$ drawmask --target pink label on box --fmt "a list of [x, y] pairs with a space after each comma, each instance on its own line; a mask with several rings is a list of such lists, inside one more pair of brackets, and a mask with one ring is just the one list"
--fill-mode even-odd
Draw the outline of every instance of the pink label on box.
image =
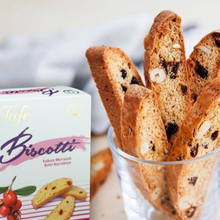
[[[86, 150], [86, 145], [90, 143], [90, 138], [86, 138], [85, 136], [75, 136], [59, 138], [48, 140], [33, 144], [31, 144], [31, 139], [34, 136], [26, 131], [30, 128], [27, 128], [21, 132], [18, 136], [14, 137], [8, 141], [3, 144], [0, 149], [3, 152], [7, 152], [7, 154], [0, 155], [0, 164], [5, 164], [0, 168], [0, 172], [9, 166], [15, 166], [25, 161], [34, 159], [45, 154], [49, 155], [53, 153], [56, 154], [60, 153], [71, 152], [75, 150]], [[13, 156], [14, 151], [19, 152], [14, 155]]]

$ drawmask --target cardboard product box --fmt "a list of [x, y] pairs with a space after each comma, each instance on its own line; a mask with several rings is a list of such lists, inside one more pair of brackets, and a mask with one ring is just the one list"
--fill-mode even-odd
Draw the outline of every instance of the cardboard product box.
[[[22, 203], [21, 208], [16, 212], [10, 211], [14, 215], [21, 215], [21, 219], [33, 219], [37, 220], [44, 219], [53, 210], [51, 219], [55, 220], [62, 216], [65, 217], [60, 219], [89, 220], [89, 214], [90, 166], [90, 144], [91, 122], [91, 96], [79, 90], [68, 87], [59, 86], [57, 87], [29, 88], [0, 90], [0, 199], [4, 198], [2, 193], [6, 192], [13, 179], [12, 191]], [[71, 196], [70, 201], [65, 205], [67, 195]], [[7, 216], [4, 217], [0, 216], [0, 219], [7, 219]], [[14, 203], [10, 209], [16, 205]]]

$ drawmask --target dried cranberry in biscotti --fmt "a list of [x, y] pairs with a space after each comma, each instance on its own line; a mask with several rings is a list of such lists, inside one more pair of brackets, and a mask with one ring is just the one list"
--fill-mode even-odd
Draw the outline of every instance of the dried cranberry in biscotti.
[[131, 84], [138, 84], [139, 86], [139, 83], [137, 79], [133, 76], [131, 82]]
[[193, 158], [196, 157], [196, 156], [198, 153], [199, 144], [197, 142], [196, 146], [194, 146], [191, 150], [190, 154]]
[[208, 76], [208, 70], [202, 66], [198, 61], [196, 67], [196, 72], [201, 78], [206, 79]]
[[72, 185], [72, 181], [67, 181], [67, 185]]
[[192, 218], [194, 215], [197, 208], [196, 206], [193, 206], [188, 209], [187, 210], [187, 216], [188, 218]]
[[212, 133], [211, 138], [213, 141], [217, 138], [218, 134], [218, 133], [217, 129], [216, 131]]
[[123, 91], [126, 92], [127, 90], [127, 88], [125, 86], [121, 85]]
[[177, 133], [179, 128], [175, 121], [171, 122], [173, 123], [168, 123], [165, 127], [166, 132], [168, 140], [169, 139], [170, 139], [172, 135], [176, 134]]
[[124, 69], [123, 68], [120, 72], [122, 73], [121, 77], [124, 79], [125, 79], [127, 75], [127, 71]]
[[[219, 47], [220, 47], [220, 37], [220, 33], [213, 33], [213, 35], [212, 35], [215, 41], [216, 46]], [[217, 39], [218, 37], [219, 39]]]
[[208, 149], [208, 144], [204, 143], [201, 145], [206, 149]]
[[162, 66], [165, 70], [167, 73], [167, 64], [166, 60], [163, 60], [162, 62]]
[[214, 39], [219, 38], [220, 38], [220, 33], [216, 33], [216, 32], [212, 34], [213, 38], [216, 38]]
[[215, 43], [217, 47], [220, 47], [220, 40], [215, 39]]
[[192, 178], [188, 178], [189, 184], [192, 184], [194, 187], [197, 181], [198, 177], [190, 177]]
[[198, 96], [194, 94], [192, 94], [192, 96], [195, 103], [197, 100], [197, 98]]
[[174, 64], [171, 70], [172, 73], [176, 74], [178, 70], [179, 64], [179, 62], [178, 62], [174, 63]]
[[180, 85], [183, 96], [184, 95], [188, 94], [187, 93], [187, 86], [183, 85]]

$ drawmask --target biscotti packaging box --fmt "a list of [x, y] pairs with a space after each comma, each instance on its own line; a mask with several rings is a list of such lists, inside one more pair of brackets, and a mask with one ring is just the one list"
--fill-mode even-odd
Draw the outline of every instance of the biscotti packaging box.
[[55, 87], [12, 89], [0, 90], [0, 219], [31, 219], [38, 220], [49, 219], [53, 220], [60, 219], [89, 220], [89, 195], [90, 173], [90, 149], [91, 117], [91, 96], [79, 90], [68, 87], [59, 86]]

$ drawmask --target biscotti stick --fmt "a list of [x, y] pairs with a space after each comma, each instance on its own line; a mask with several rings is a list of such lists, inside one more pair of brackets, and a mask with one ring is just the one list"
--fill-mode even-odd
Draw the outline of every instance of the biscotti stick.
[[[122, 129], [122, 142], [124, 151], [129, 154], [136, 157], [147, 160], [160, 161], [166, 161], [167, 157], [168, 157], [170, 148], [167, 139], [163, 123], [161, 118], [161, 114], [158, 107], [158, 103], [156, 95], [154, 92], [146, 88], [136, 85], [131, 85], [128, 89], [125, 95], [122, 111], [121, 123]], [[136, 163], [132, 166], [136, 169], [134, 181], [143, 194], [154, 206], [156, 208], [169, 215], [174, 216], [175, 211], [169, 202], [165, 171], [165, 167], [156, 165]]]
[[106, 180], [109, 174], [113, 160], [110, 148], [108, 146], [108, 148], [99, 152], [91, 157], [91, 171], [90, 190], [90, 199], [92, 199], [97, 191]]
[[72, 184], [73, 182], [71, 179], [67, 178], [59, 178], [61, 179], [57, 179], [49, 183], [48, 183], [41, 188], [33, 198], [32, 200], [32, 204], [35, 209], [39, 208], [40, 207], [46, 203], [59, 196], [65, 192], [72, 188]]
[[131, 84], [138, 84], [143, 86], [142, 81], [135, 67], [132, 62], [129, 58], [123, 51], [118, 48], [103, 46], [99, 46], [95, 47], [92, 47], [87, 50], [86, 53], [92, 76], [95, 82], [110, 121], [114, 129], [118, 143], [119, 147], [121, 147], [121, 124], [120, 126], [121, 109], [124, 97], [124, 95]]
[[199, 94], [200, 94], [206, 83], [215, 78], [219, 76], [220, 64], [220, 30], [216, 31], [214, 31], [210, 33], [201, 39], [199, 43], [195, 46], [193, 51], [190, 56], [190, 57], [187, 61], [187, 66], [189, 75], [189, 79], [191, 94], [191, 98], [193, 103], [195, 102]]
[[181, 27], [181, 18], [176, 14], [170, 11], [163, 11], [156, 17], [150, 30], [144, 41], [145, 52], [144, 57], [144, 71], [146, 83], [146, 86], [154, 91], [157, 95], [159, 100], [159, 104], [168, 139], [171, 144], [174, 142], [180, 126], [190, 106], [190, 90], [188, 84], [188, 76], [186, 63], [184, 42]]
[[[187, 115], [180, 128], [180, 130], [171, 150], [171, 156], [170, 160], [174, 161], [179, 160], [186, 160], [196, 158], [208, 154], [220, 146], [220, 133], [219, 135], [220, 128], [220, 77], [219, 77], [208, 83]], [[191, 220], [198, 219], [201, 212], [201, 209], [205, 199], [209, 185], [211, 181], [214, 169], [216, 165], [218, 154], [199, 161], [193, 162], [182, 165], [168, 166], [168, 187], [171, 200], [174, 205], [179, 216], [184, 220]]]
[[220, 133], [219, 135], [220, 127], [220, 76], [210, 82], [206, 84], [206, 85], [201, 94], [198, 98], [196, 103], [192, 107], [188, 113], [180, 128], [180, 131], [176, 140], [171, 150], [172, 160], [183, 160], [192, 159], [197, 157], [202, 156], [213, 151], [219, 146], [220, 142]]
[[63, 194], [59, 196], [66, 198], [67, 196], [71, 196], [78, 200], [85, 200], [87, 197], [87, 192], [83, 189], [77, 186], [75, 186], [73, 185], [71, 189]]
[[44, 220], [69, 220], [71, 217], [74, 210], [75, 202], [75, 198], [71, 196], [67, 196], [66, 198], [61, 201], [59, 205], [48, 214], [47, 217], [44, 218]]

